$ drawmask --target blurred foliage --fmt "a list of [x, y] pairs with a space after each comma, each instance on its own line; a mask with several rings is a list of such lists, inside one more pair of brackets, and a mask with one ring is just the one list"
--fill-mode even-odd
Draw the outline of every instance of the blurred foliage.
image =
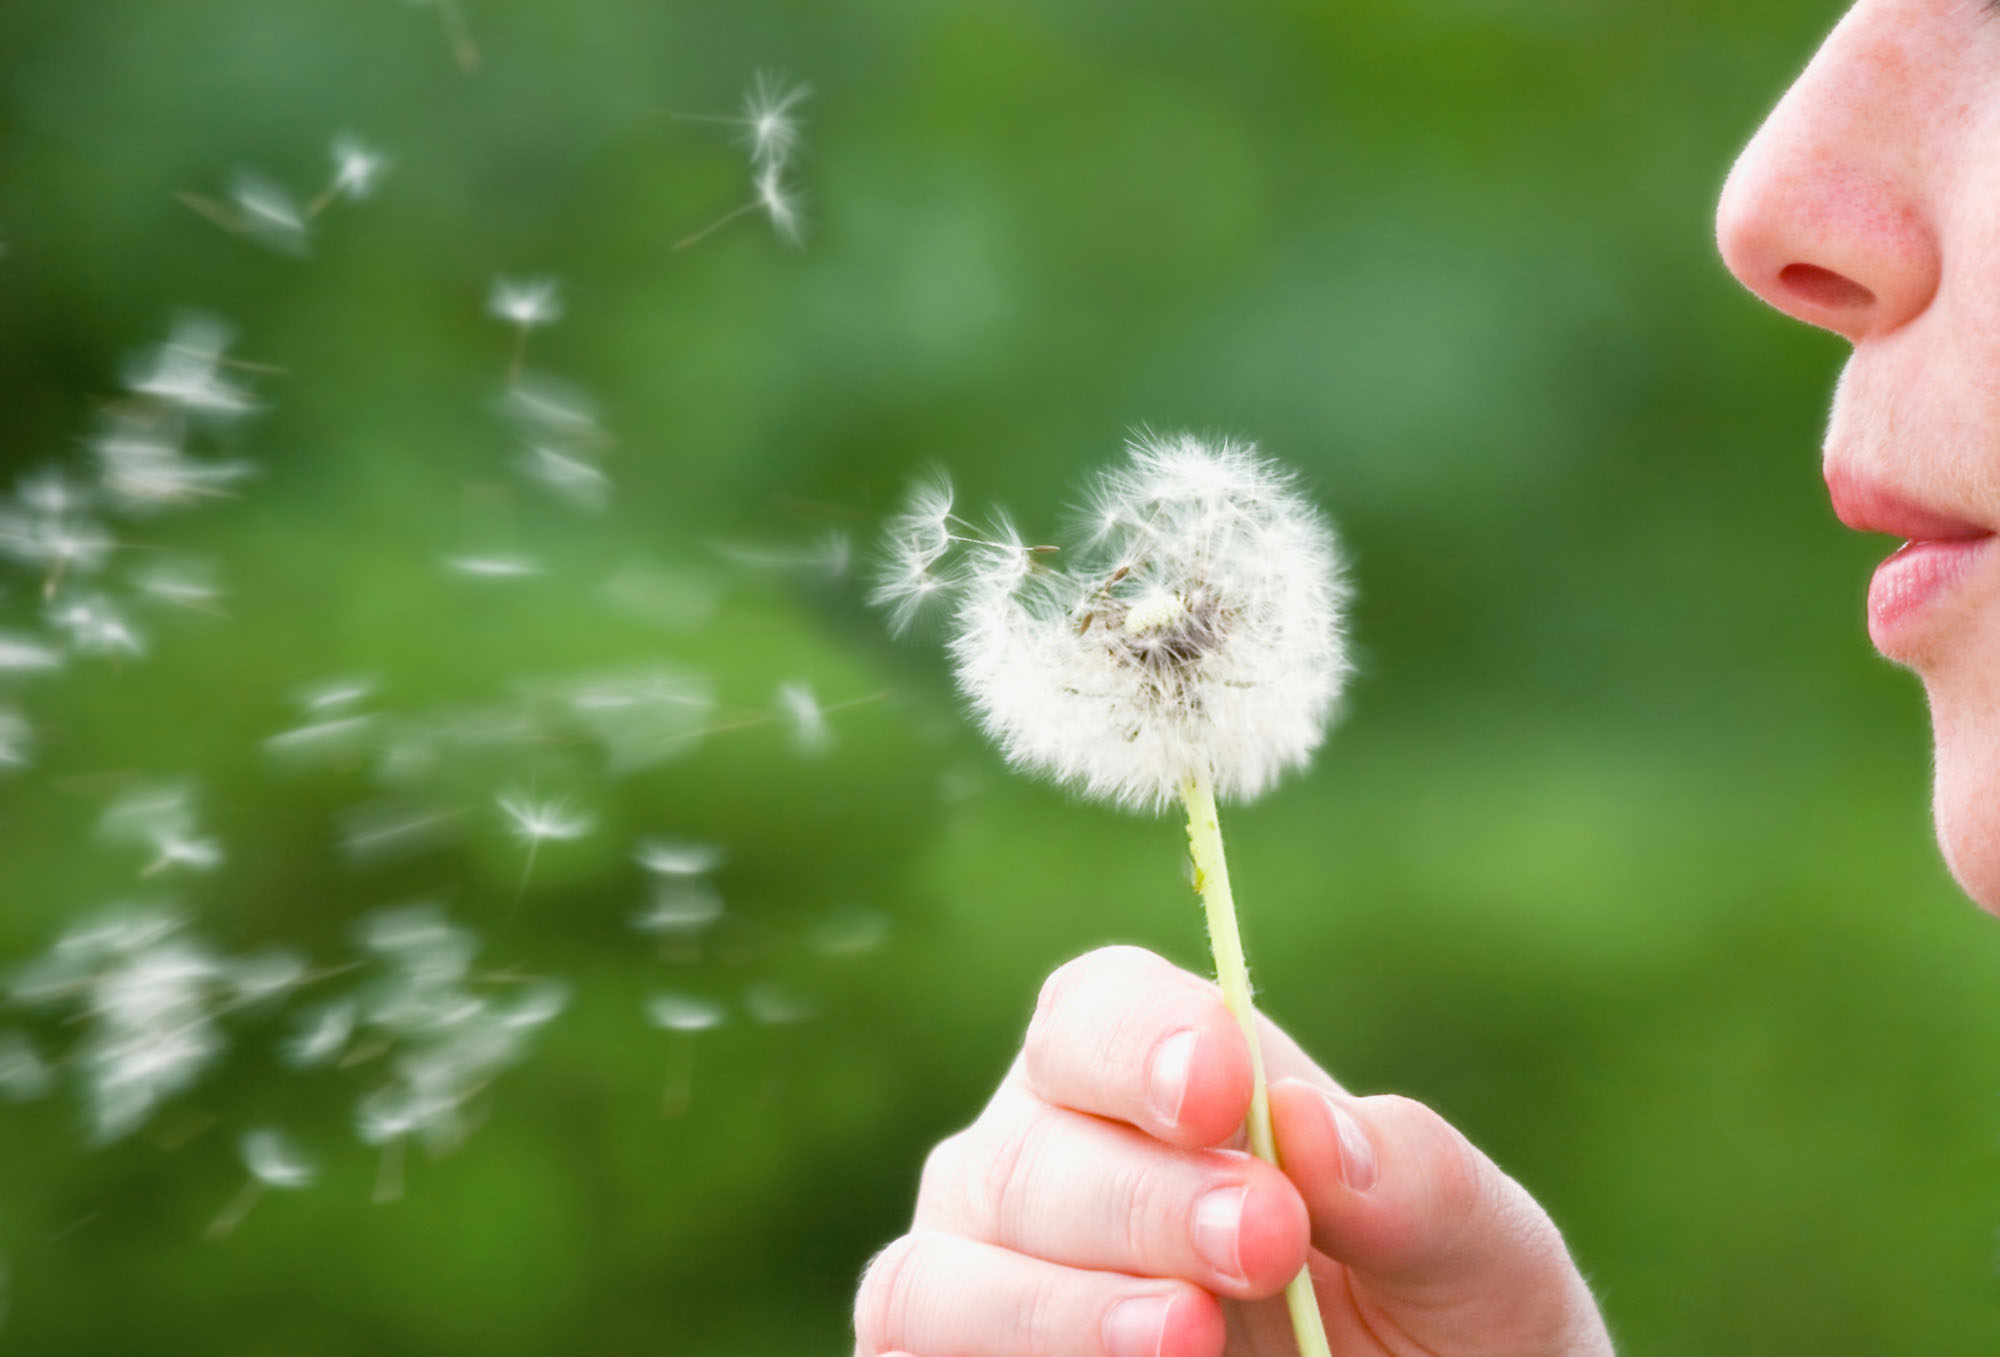
[[[972, 1117], [1003, 1069], [1048, 968], [1092, 944], [1129, 939], [1204, 965], [1175, 825], [1124, 818], [1006, 774], [959, 717], [938, 655], [888, 643], [855, 587], [732, 564], [717, 541], [799, 544], [831, 525], [865, 539], [913, 469], [949, 465], [972, 503], [1009, 503], [1034, 533], [1134, 423], [1239, 433], [1304, 471], [1353, 549], [1364, 673], [1316, 771], [1226, 818], [1250, 949], [1268, 1009], [1353, 1086], [1428, 1099], [1530, 1186], [1559, 1221], [1633, 1353], [1992, 1353], [2000, 1334], [1994, 1266], [2000, 933], [1956, 895], [1930, 843], [1920, 692], [1868, 652], [1859, 607], [1874, 545], [1844, 535], [1827, 510], [1813, 451], [1840, 350], [1743, 296], [1713, 258], [1709, 213], [1729, 160], [1838, 11], [1827, 2], [1156, 5], [463, 0], [484, 62], [462, 75], [428, 6], [231, 0], [31, 0], [0, 7], [0, 470], [73, 455], [122, 359], [190, 305], [231, 318], [246, 356], [281, 367], [242, 449], [263, 467], [243, 499], [160, 524], [158, 538], [219, 560], [230, 616], [164, 625], [144, 662], [78, 668], [26, 699], [43, 732], [40, 767], [0, 784], [0, 956], [22, 961], [134, 883], [91, 832], [104, 773], [194, 777], [232, 858], [183, 896], [199, 928], [231, 948], [281, 941], [327, 956], [365, 910], [430, 893], [485, 933], [490, 958], [569, 976], [577, 994], [456, 1156], [412, 1163], [403, 1201], [372, 1206], [373, 1155], [352, 1141], [344, 1086], [272, 1066], [254, 1025], [228, 1063], [131, 1141], [87, 1151], [68, 1099], [0, 1109], [0, 1250], [13, 1278], [0, 1347], [33, 1353], [842, 1352], [854, 1277], [906, 1222], [924, 1148]], [[835, 716], [833, 748], [805, 761], [770, 726], [719, 734], [690, 757], [602, 785], [598, 835], [548, 849], [513, 915], [519, 852], [490, 813], [460, 847], [389, 872], [353, 872], [330, 849], [352, 777], [286, 775], [262, 755], [300, 683], [359, 670], [405, 709], [494, 702], [535, 676], [658, 662], [704, 671], [742, 704], [803, 677], [829, 701], [890, 692]], [[796, 966], [813, 1021], [706, 1034], [686, 1115], [659, 1113], [669, 1045], [640, 1007], [662, 985], [733, 993], [727, 959], [666, 963], [625, 922], [641, 897], [630, 841], [652, 832], [726, 844], [719, 884], [737, 917], [781, 934], [856, 904], [894, 920], [880, 951]], [[563, 278], [568, 315], [535, 336], [530, 365], [588, 386], [615, 434], [613, 507], [599, 520], [546, 503], [513, 477], [497, 399], [512, 340], [482, 309], [496, 274]], [[739, 148], [666, 110], [729, 112], [759, 67], [809, 78], [806, 248], [787, 251], [752, 217], [683, 252], [668, 246], [747, 196]], [[310, 186], [343, 128], [382, 144], [395, 162], [376, 197], [323, 217], [309, 260], [260, 251], [176, 203], [244, 166]], [[201, 1235], [241, 1182], [234, 1131], [280, 1123], [328, 1167], [310, 1191], [273, 1196], [221, 1243]], [[437, 562], [483, 532], [545, 561], [546, 575], [507, 586], [451, 578]], [[554, 757], [506, 773], [561, 780], [577, 768]]]

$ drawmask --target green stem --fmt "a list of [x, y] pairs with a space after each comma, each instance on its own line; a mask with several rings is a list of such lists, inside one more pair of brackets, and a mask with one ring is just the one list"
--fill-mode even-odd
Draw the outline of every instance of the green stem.
[[[1225, 1005], [1242, 1030], [1250, 1052], [1253, 1076], [1252, 1101], [1246, 1129], [1253, 1154], [1273, 1165], [1279, 1164], [1270, 1116], [1267, 1083], [1248, 970], [1230, 886], [1218, 816], [1209, 777], [1204, 773], [1185, 778], [1181, 789], [1188, 814], [1188, 836], [1195, 873], [1195, 886], [1204, 901], [1212, 950]], [[1285, 1297], [1301, 1357], [1331, 1357], [1308, 1264], [1286, 1286]]]

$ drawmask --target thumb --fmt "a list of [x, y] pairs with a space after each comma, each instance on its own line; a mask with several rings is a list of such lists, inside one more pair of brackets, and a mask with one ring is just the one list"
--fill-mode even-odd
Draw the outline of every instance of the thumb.
[[1531, 1196], [1446, 1121], [1421, 1103], [1395, 1095], [1355, 1098], [1290, 1078], [1270, 1087], [1271, 1109], [1282, 1168], [1298, 1188], [1310, 1212], [1313, 1247], [1347, 1266], [1371, 1303], [1421, 1319], [1423, 1327], [1544, 1344], [1520, 1349], [1550, 1352], [1610, 1352], [1597, 1311], [1556, 1227]]

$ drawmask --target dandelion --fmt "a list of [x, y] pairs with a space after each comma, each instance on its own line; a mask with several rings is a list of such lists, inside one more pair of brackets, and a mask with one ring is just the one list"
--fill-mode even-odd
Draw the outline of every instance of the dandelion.
[[515, 901], [516, 906], [524, 895], [541, 844], [546, 841], [568, 841], [583, 837], [595, 827], [594, 818], [576, 810], [566, 801], [559, 799], [538, 801], [519, 792], [499, 796], [498, 804], [509, 825], [510, 832], [527, 846], [526, 861]]
[[510, 364], [508, 382], [510, 387], [518, 386], [521, 380], [529, 336], [532, 330], [560, 319], [563, 310], [557, 280], [550, 277], [516, 282], [496, 277], [489, 293], [487, 309], [490, 314], [516, 327], [517, 333], [516, 347]]
[[[1251, 1046], [1254, 1083], [1248, 1138], [1258, 1156], [1276, 1162], [1255, 1016], [1217, 818], [1216, 795], [1248, 800], [1306, 761], [1321, 742], [1348, 668], [1341, 619], [1346, 590], [1331, 529], [1284, 472], [1244, 445], [1146, 436], [1133, 441], [1126, 464], [1100, 476], [1088, 500], [1086, 543], [1055, 567], [1005, 525], [966, 543], [950, 588], [955, 603], [949, 645], [958, 681], [984, 728], [1010, 762], [1124, 807], [1158, 811], [1178, 800], [1185, 808], [1197, 890], [1203, 897], [1224, 998]], [[909, 600], [948, 550], [962, 545], [935, 487], [922, 492], [896, 526], [904, 534], [876, 599], [896, 611]], [[1302, 1353], [1326, 1354], [1309, 1276], [1302, 1271], [1286, 1291]]]
[[317, 1177], [318, 1169], [301, 1155], [279, 1131], [267, 1127], [250, 1130], [239, 1140], [239, 1153], [249, 1174], [244, 1187], [209, 1226], [206, 1233], [210, 1240], [225, 1238], [237, 1228], [267, 1190], [297, 1190], [310, 1185]]
[[663, 1116], [683, 1115], [691, 1103], [693, 1079], [697, 1048], [696, 1033], [720, 1027], [726, 1019], [726, 1013], [720, 1004], [696, 996], [663, 991], [649, 997], [645, 1004], [648, 1021], [673, 1035], [675, 1048], [663, 1097]]
[[212, 316], [190, 312], [177, 317], [166, 342], [131, 366], [126, 375], [127, 388], [188, 414], [227, 419], [239, 416], [256, 408], [249, 391], [223, 377], [220, 369], [230, 361], [225, 355], [233, 336], [228, 324]]
[[294, 1068], [306, 1068], [330, 1062], [341, 1053], [353, 1033], [357, 1018], [357, 1006], [351, 1001], [340, 1001], [323, 1005], [304, 1017], [295, 1031], [281, 1046], [281, 1058]]
[[255, 242], [284, 253], [301, 256], [308, 252], [310, 243], [308, 217], [284, 189], [252, 171], [239, 169], [232, 178], [229, 189], [229, 201], [236, 213], [236, 230]]

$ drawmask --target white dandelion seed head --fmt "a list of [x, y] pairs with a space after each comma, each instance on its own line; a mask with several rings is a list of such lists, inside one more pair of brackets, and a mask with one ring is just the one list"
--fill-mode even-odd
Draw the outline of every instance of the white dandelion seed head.
[[802, 134], [801, 121], [795, 109], [811, 95], [811, 86], [804, 84], [790, 85], [780, 76], [770, 72], [758, 72], [745, 98], [741, 117], [753, 164], [759, 167], [787, 162], [800, 147]]
[[263, 1127], [246, 1132], [239, 1141], [239, 1151], [247, 1170], [259, 1182], [274, 1189], [298, 1189], [310, 1185], [318, 1175], [317, 1167], [302, 1156], [282, 1133], [273, 1128]]
[[561, 317], [563, 311], [559, 281], [553, 278], [541, 278], [516, 281], [496, 277], [489, 293], [488, 310], [491, 315], [525, 329], [553, 323]]
[[1347, 591], [1332, 529], [1280, 469], [1247, 446], [1183, 436], [1136, 438], [1125, 464], [1100, 475], [1089, 498], [1089, 544], [1058, 567], [1043, 564], [1007, 529], [972, 547], [957, 594], [950, 649], [959, 681], [984, 727], [1011, 762], [1126, 807], [1161, 809], [1178, 798], [1185, 780], [1205, 773], [1223, 797], [1253, 798], [1289, 769], [1303, 765], [1321, 742], [1349, 667], [1341, 617]]
[[330, 153], [336, 170], [331, 192], [359, 201], [371, 195], [379, 178], [388, 167], [387, 157], [350, 135], [343, 134], [333, 139]]

